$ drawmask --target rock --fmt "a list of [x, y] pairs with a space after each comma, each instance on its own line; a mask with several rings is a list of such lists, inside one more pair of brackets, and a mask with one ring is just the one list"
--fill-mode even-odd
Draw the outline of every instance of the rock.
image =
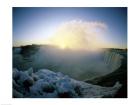
[[33, 85], [34, 83], [34, 81], [31, 77], [27, 79], [23, 82], [23, 84], [25, 87], [29, 87]]
[[59, 93], [64, 93], [72, 90], [73, 88], [72, 83], [71, 85], [70, 80], [66, 79], [60, 79], [58, 82], [57, 80], [56, 87]]
[[65, 92], [63, 93], [58, 93], [59, 98], [74, 98], [74, 94], [73, 96], [72, 92]]
[[37, 75], [33, 74], [32, 73], [32, 77], [34, 81], [35, 81], [39, 80], [39, 77]]
[[15, 67], [13, 70], [13, 78], [14, 80], [18, 80], [19, 78], [19, 72]]
[[13, 97], [16, 98], [23, 98], [23, 94], [19, 92], [14, 89], [13, 90]]
[[15, 80], [13, 80], [13, 88], [19, 91], [20, 87], [21, 86], [17, 84]]
[[74, 97], [78, 97], [78, 96], [74, 89], [74, 85], [73, 85], [68, 77], [66, 78], [64, 78], [58, 81], [57, 80], [56, 86], [58, 93], [59, 97], [64, 98], [69, 98], [72, 97], [70, 98]]
[[42, 87], [42, 90], [45, 92], [50, 93], [54, 92], [55, 89], [53, 85], [52, 84], [44, 83]]
[[30, 77], [33, 73], [33, 68], [30, 68], [26, 71], [25, 71]]
[[40, 94], [43, 94], [42, 86], [44, 82], [43, 79], [40, 79], [34, 83], [35, 84], [30, 87], [30, 92], [31, 96], [34, 96], [32, 97], [36, 96], [40, 96]]
[[74, 89], [78, 96], [82, 96], [80, 86], [76, 86]]

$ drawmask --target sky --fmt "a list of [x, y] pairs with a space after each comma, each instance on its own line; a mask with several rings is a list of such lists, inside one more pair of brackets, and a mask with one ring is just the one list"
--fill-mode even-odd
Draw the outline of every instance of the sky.
[[57, 45], [62, 48], [76, 48], [74, 49], [81, 48], [85, 48], [90, 49], [91, 47], [96, 48], [102, 47], [103, 48], [113, 47], [116, 48], [127, 48], [127, 8], [123, 7], [13, 7], [13, 46], [18, 46], [32, 44], [48, 44]]

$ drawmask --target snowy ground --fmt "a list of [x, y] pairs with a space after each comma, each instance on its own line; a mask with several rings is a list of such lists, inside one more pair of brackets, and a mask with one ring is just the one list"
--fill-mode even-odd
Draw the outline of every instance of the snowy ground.
[[18, 98], [28, 98], [26, 97], [33, 98], [73, 98], [92, 98], [109, 97], [113, 97], [121, 87], [122, 85], [118, 82], [112, 87], [103, 87], [96, 85], [92, 85], [82, 81], [78, 81], [71, 78], [70, 77], [59, 72], [56, 73], [47, 69], [41, 69], [34, 73], [32, 68], [30, 68], [30, 69], [26, 71], [22, 71], [15, 69], [13, 69], [13, 97]]

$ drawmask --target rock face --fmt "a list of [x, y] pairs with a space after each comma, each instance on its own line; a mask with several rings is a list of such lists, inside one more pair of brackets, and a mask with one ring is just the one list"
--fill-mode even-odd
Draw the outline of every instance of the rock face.
[[32, 68], [26, 71], [20, 71], [16, 69], [13, 69], [13, 97], [16, 98], [29, 98], [27, 97], [34, 98], [41, 98], [39, 97], [46, 98], [75, 98], [79, 97], [83, 98], [87, 98], [110, 97], [114, 97], [114, 96], [121, 87], [122, 86], [121, 84], [117, 82], [113, 87], [103, 87], [96, 85], [92, 85], [88, 83], [86, 83], [82, 81], [78, 81], [71, 78], [66, 75], [65, 75], [60, 72], [55, 73], [47, 69], [41, 69], [34, 73]]

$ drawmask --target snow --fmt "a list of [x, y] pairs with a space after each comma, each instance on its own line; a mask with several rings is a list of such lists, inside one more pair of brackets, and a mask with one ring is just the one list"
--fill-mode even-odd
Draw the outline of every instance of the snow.
[[[109, 97], [113, 97], [121, 87], [121, 85], [118, 81], [113, 87], [102, 87], [97, 85], [93, 85], [82, 81], [78, 81], [69, 77], [70, 76], [65, 75], [60, 72], [56, 73], [47, 69], [41, 69], [34, 73], [32, 68], [31, 68], [26, 71], [20, 71], [16, 69], [13, 69], [13, 96], [16, 97], [27, 97], [42, 98], [51, 98], [64, 97], [75, 98], [79, 97], [84, 98], [88, 98]], [[26, 86], [25, 84], [26, 82]]]

